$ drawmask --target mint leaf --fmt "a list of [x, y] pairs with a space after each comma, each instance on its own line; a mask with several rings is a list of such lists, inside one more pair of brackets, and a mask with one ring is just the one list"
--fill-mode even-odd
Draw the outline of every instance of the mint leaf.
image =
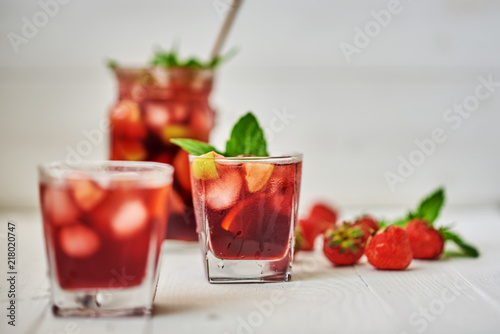
[[415, 212], [411, 213], [409, 219], [418, 218], [423, 219], [427, 221], [432, 224], [438, 216], [444, 203], [445, 199], [445, 193], [443, 188], [439, 188], [434, 192], [423, 200], [422, 201]]
[[154, 56], [150, 63], [154, 66], [158, 66], [167, 68], [178, 67], [182, 67], [194, 69], [213, 69], [217, 67], [231, 58], [237, 53], [236, 49], [232, 49], [225, 54], [226, 55], [219, 56], [209, 61], [202, 61], [194, 57], [192, 57], [186, 60], [182, 60], [179, 56], [178, 47], [174, 45], [170, 51], [166, 51], [159, 49], [155, 51]]
[[222, 154], [216, 150], [213, 146], [203, 142], [191, 139], [182, 139], [178, 138], [180, 139], [172, 139], [170, 140], [172, 143], [177, 145], [191, 154], [196, 155], [201, 155], [214, 151], [219, 154]]
[[445, 241], [450, 241], [454, 243], [459, 247], [461, 251], [463, 256], [476, 258], [479, 257], [479, 251], [473, 246], [467, 243], [457, 234], [452, 232], [445, 228], [444, 229], [440, 229], [441, 232]]
[[116, 61], [112, 59], [108, 59], [106, 63], [106, 66], [111, 69], [115, 69], [119, 66], [118, 65], [117, 61]]
[[445, 192], [443, 188], [439, 188], [421, 201], [417, 209], [413, 212], [409, 212], [406, 216], [399, 219], [391, 223], [390, 225], [395, 225], [405, 227], [408, 222], [413, 219], [416, 218], [422, 219], [428, 221], [431, 225], [435, 221], [439, 214], [444, 203], [445, 199]]
[[206, 66], [208, 68], [212, 69], [217, 67], [223, 63], [227, 62], [228, 61], [235, 56], [238, 52], [239, 51], [235, 48], [232, 48], [225, 54], [221, 56], [219, 56], [211, 60]]
[[411, 220], [410, 215], [408, 215], [404, 218], [402, 218], [395, 221], [391, 224], [389, 225], [394, 225], [402, 227], [405, 227], [407, 223]]
[[226, 144], [226, 156], [233, 157], [241, 155], [264, 156], [269, 156], [267, 149], [267, 145], [264, 133], [255, 116], [250, 111], [247, 114], [240, 118], [233, 128], [229, 139]]

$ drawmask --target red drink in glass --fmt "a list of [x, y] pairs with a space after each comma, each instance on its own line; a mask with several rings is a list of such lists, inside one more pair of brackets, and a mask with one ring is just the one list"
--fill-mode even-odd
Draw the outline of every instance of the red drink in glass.
[[[167, 200], [171, 189], [172, 167], [154, 163], [112, 162], [74, 167], [60, 163], [42, 166], [40, 172], [40, 197], [47, 251], [56, 307], [60, 314], [75, 314], [75, 309], [90, 308], [83, 315], [146, 313], [150, 311], [151, 306], [147, 305], [156, 281], [157, 269], [161, 246], [165, 233], [168, 214]], [[117, 302], [123, 298], [123, 303]]]
[[192, 168], [193, 197], [202, 248], [207, 260], [207, 274], [210, 282], [220, 282], [285, 281], [290, 278], [290, 267], [293, 255], [293, 248], [301, 177], [302, 161], [301, 155], [268, 158], [244, 157], [233, 158], [214, 157], [216, 174], [197, 175], [196, 158], [199, 162], [207, 159], [209, 165], [213, 163], [207, 158], [191, 156]]
[[119, 84], [118, 102], [110, 109], [110, 160], [152, 161], [167, 163], [175, 166], [174, 189], [170, 197], [171, 209], [167, 238], [185, 240], [197, 240], [196, 225], [192, 205], [192, 201], [188, 154], [169, 142], [171, 138], [191, 138], [208, 142], [210, 132], [213, 127], [215, 114], [209, 103], [209, 99], [213, 81], [213, 72], [207, 69], [175, 68], [169, 69], [157, 67], [153, 68], [114, 68]]

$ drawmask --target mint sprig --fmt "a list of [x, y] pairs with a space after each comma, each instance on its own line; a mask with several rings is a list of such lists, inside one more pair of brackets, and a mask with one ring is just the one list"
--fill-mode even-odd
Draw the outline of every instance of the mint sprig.
[[444, 204], [445, 200], [445, 193], [444, 188], [440, 187], [431, 194], [422, 200], [415, 211], [411, 211], [404, 217], [395, 221], [390, 225], [395, 225], [403, 227], [411, 220], [417, 218], [426, 220], [431, 226], [437, 218]]
[[150, 63], [154, 66], [165, 67], [167, 68], [180, 67], [195, 69], [213, 69], [219, 66], [223, 63], [227, 61], [236, 55], [237, 50], [233, 48], [224, 55], [219, 56], [209, 61], [205, 62], [198, 59], [194, 57], [189, 58], [186, 60], [182, 60], [179, 55], [178, 51], [178, 47], [174, 46], [171, 50], [167, 51], [159, 49], [155, 51], [153, 58]]
[[[381, 223], [381, 226], [396, 225], [404, 228], [410, 220], [417, 218], [425, 220], [432, 226], [438, 217], [445, 202], [445, 192], [444, 188], [440, 187], [420, 202], [416, 210], [408, 212], [406, 216], [391, 223], [387, 222]], [[459, 252], [446, 252], [447, 256], [479, 257], [479, 251], [472, 245], [464, 241], [462, 237], [451, 231], [449, 227], [441, 227], [437, 229], [442, 235], [445, 242], [451, 242], [457, 245], [460, 250]]]
[[194, 155], [201, 155], [214, 151], [219, 154], [221, 154], [221, 153], [217, 151], [215, 147], [206, 143], [197, 140], [191, 139], [171, 139], [170, 141], [174, 144], [178, 145], [179, 146], [183, 149]]
[[253, 156], [268, 156], [267, 147], [267, 143], [263, 131], [254, 115], [250, 112], [239, 119], [239, 120], [233, 127], [230, 138], [226, 144], [226, 156], [250, 155]]
[[212, 151], [227, 157], [235, 157], [243, 155], [248, 156], [269, 156], [267, 149], [267, 144], [263, 130], [253, 112], [249, 112], [239, 119], [232, 129], [230, 137], [226, 144], [226, 152], [221, 152], [211, 145], [196, 140], [180, 138], [171, 139], [171, 142], [179, 146], [193, 155], [200, 155], [208, 153]]
[[[475, 258], [479, 257], [479, 251], [473, 245], [469, 244], [462, 239], [459, 235], [453, 232], [452, 232], [447, 228], [441, 228], [439, 229], [442, 234], [445, 241], [449, 241], [455, 243], [459, 248], [461, 252], [457, 255], [468, 257], [472, 257]], [[453, 255], [452, 253], [448, 253], [448, 255]]]
[[410, 214], [412, 220], [414, 218], [419, 218], [427, 221], [432, 224], [437, 218], [444, 204], [445, 200], [445, 193], [443, 188], [439, 188], [429, 196], [422, 200], [418, 207], [416, 211]]

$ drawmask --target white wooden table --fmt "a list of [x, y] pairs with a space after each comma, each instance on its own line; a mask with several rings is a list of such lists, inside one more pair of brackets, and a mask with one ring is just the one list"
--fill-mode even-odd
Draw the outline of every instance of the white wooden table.
[[[479, 259], [452, 258], [435, 261], [413, 261], [409, 270], [401, 272], [376, 271], [363, 260], [356, 267], [334, 268], [323, 258], [321, 252], [299, 253], [295, 261], [292, 281], [288, 283], [212, 285], [207, 282], [204, 275], [201, 256], [196, 244], [166, 242], [153, 317], [102, 319], [58, 318], [53, 316], [50, 307], [46, 264], [40, 218], [36, 212], [0, 212], [1, 243], [0, 252], [1, 277], [0, 284], [0, 333], [84, 334], [117, 333], [342, 333], [500, 333], [500, 211], [495, 208], [447, 210], [440, 221], [458, 223], [457, 230], [479, 247], [482, 254]], [[6, 275], [6, 220], [17, 221], [18, 246], [17, 327], [7, 326], [6, 309], [8, 301]]]

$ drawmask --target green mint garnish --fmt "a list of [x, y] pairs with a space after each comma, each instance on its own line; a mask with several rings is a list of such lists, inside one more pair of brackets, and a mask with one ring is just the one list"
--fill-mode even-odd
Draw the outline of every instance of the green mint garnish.
[[106, 66], [111, 69], [114, 69], [118, 67], [118, 65], [117, 61], [116, 61], [112, 59], [108, 59], [106, 63]]
[[[440, 230], [442, 234], [445, 241], [450, 241], [454, 243], [459, 247], [461, 252], [456, 255], [467, 257], [471, 257], [475, 258], [479, 257], [479, 251], [473, 246], [467, 243], [457, 234], [452, 232], [447, 228], [441, 228]], [[448, 256], [452, 256], [456, 254], [450, 252], [446, 252]]]
[[183, 149], [194, 155], [201, 155], [214, 151], [219, 154], [221, 154], [221, 153], [217, 151], [215, 147], [206, 143], [199, 141], [191, 139], [171, 139], [170, 141], [174, 144], [175, 144], [179, 146]]
[[445, 193], [443, 188], [439, 188], [433, 193], [424, 199], [419, 205], [416, 211], [411, 214], [412, 218], [419, 218], [427, 221], [432, 224], [438, 217], [445, 200]]
[[432, 225], [437, 218], [444, 204], [445, 200], [445, 192], [443, 188], [439, 188], [421, 201], [418, 207], [415, 211], [410, 211], [406, 216], [395, 221], [391, 225], [395, 225], [403, 227], [412, 219], [417, 218], [425, 220]]
[[255, 116], [250, 112], [239, 119], [232, 129], [230, 138], [226, 144], [226, 152], [224, 153], [218, 151], [212, 146], [206, 143], [190, 139], [185, 139], [179, 138], [175, 139], [171, 139], [171, 142], [179, 146], [193, 155], [201, 155], [213, 151], [227, 157], [235, 157], [243, 155], [250, 156], [269, 156], [267, 149], [267, 143], [264, 134], [264, 132]]
[[229, 156], [248, 155], [255, 156], [268, 156], [267, 147], [267, 143], [263, 131], [254, 115], [250, 112], [239, 119], [239, 120], [235, 125], [232, 130], [230, 138], [226, 144], [226, 155]]
[[217, 67], [231, 58], [236, 54], [236, 50], [232, 48], [229, 52], [210, 61], [205, 62], [193, 57], [186, 60], [183, 60], [179, 58], [177, 47], [173, 47], [170, 51], [158, 50], [155, 53], [153, 58], [150, 63], [154, 66], [164, 67], [168, 68], [177, 67], [181, 67], [195, 69], [213, 69]]
[[[414, 212], [410, 211], [405, 217], [395, 221], [391, 224], [385, 222], [381, 223], [381, 226], [396, 225], [400, 226], [404, 228], [409, 221], [415, 218], [426, 220], [431, 226], [435, 222], [445, 202], [445, 192], [443, 188], [439, 188], [421, 201], [418, 207]], [[438, 229], [441, 233], [445, 241], [449, 241], [456, 244], [459, 248], [461, 252], [446, 252], [446, 256], [478, 257], [480, 252], [473, 246], [467, 243], [457, 234], [451, 231], [449, 227], [440, 227]]]

